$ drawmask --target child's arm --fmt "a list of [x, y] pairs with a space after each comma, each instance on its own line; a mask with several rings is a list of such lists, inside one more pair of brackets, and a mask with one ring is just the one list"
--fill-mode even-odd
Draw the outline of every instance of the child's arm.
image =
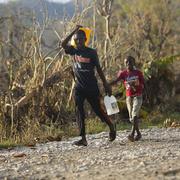
[[119, 78], [118, 78], [114, 80], [109, 83], [110, 86], [116, 85], [120, 80]]
[[112, 81], [108, 84], [111, 86], [115, 85], [120, 81], [122, 80], [124, 76], [122, 71], [119, 71], [115, 80]]

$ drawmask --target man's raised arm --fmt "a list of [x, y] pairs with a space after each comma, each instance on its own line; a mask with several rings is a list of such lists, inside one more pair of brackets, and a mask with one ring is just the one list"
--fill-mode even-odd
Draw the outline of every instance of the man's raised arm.
[[79, 28], [83, 27], [81, 25], [77, 25], [75, 29], [62, 41], [61, 45], [63, 49], [65, 49], [69, 46], [67, 46], [68, 43], [72, 37], [79, 29]]

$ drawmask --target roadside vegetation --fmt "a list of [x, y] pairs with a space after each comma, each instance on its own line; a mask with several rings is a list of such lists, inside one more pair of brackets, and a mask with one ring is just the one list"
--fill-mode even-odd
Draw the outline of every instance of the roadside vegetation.
[[[137, 61], [137, 68], [139, 68], [144, 72], [146, 87], [144, 94], [144, 101], [141, 113], [141, 124], [142, 128], [150, 128], [151, 126], [166, 127], [180, 127], [180, 75], [178, 71], [180, 67], [180, 63], [179, 44], [180, 40], [178, 35], [180, 22], [178, 9], [180, 5], [178, 0], [168, 1], [170, 0], [134, 0], [133, 2], [128, 0], [93, 0], [88, 3], [75, 1], [75, 12], [72, 18], [64, 16], [63, 20], [55, 19], [50, 19], [46, 8], [42, 0], [42, 7], [44, 8], [42, 12], [43, 21], [39, 22], [34, 12], [28, 11], [21, 9], [15, 8], [15, 2], [11, 2], [4, 7], [4, 12], [0, 19], [0, 111], [0, 148], [13, 146], [18, 144], [22, 144], [32, 146], [38, 142], [44, 142], [56, 140], [61, 140], [78, 134], [77, 128], [75, 122], [73, 94], [74, 81], [71, 73], [72, 71], [70, 57], [64, 54], [60, 46], [60, 43], [64, 36], [71, 31], [76, 24], [80, 24], [93, 30], [89, 46], [97, 49], [103, 69], [108, 80], [113, 79], [116, 75], [117, 71], [123, 68], [123, 60], [126, 55], [131, 55], [135, 57]], [[127, 122], [127, 112], [125, 102], [125, 96], [123, 92], [123, 87], [119, 84], [113, 91], [118, 100], [120, 113], [111, 118], [116, 122], [118, 130], [127, 129], [131, 127]], [[87, 103], [87, 133], [97, 133], [107, 130], [103, 123], [96, 119]], [[100, 84], [101, 89], [103, 93], [102, 85]], [[102, 92], [102, 99], [104, 95]]]

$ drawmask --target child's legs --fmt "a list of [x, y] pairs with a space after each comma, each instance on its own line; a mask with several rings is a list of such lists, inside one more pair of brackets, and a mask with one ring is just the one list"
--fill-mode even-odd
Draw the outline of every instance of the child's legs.
[[134, 139], [135, 130], [140, 136], [139, 126], [138, 125], [138, 121], [137, 117], [138, 119], [140, 109], [142, 105], [142, 96], [138, 96], [136, 97], [127, 97], [126, 100], [128, 110], [129, 114], [130, 120], [131, 121], [133, 125], [132, 125], [131, 138], [132, 142]]
[[135, 96], [134, 98], [133, 96], [133, 101], [132, 110], [131, 114], [132, 112], [131, 116], [132, 114], [132, 119], [135, 117], [139, 118], [137, 117], [139, 117], [139, 113], [142, 105], [142, 96]]
[[137, 96], [133, 98], [133, 105], [132, 116], [134, 123], [134, 127], [138, 135], [140, 135], [139, 127], [139, 123], [138, 119], [140, 110], [142, 105], [142, 96]]
[[133, 107], [132, 104], [133, 106], [132, 101], [133, 100], [132, 97], [127, 96], [126, 99], [126, 103], [128, 111], [129, 117], [129, 121], [133, 122], [132, 121], [132, 111]]

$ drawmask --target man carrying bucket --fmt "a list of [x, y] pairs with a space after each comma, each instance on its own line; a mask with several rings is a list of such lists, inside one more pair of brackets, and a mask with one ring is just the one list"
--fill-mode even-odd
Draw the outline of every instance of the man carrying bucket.
[[[141, 139], [141, 134], [139, 129], [139, 125], [138, 118], [140, 109], [142, 105], [142, 93], [144, 86], [144, 80], [142, 72], [136, 69], [135, 66], [135, 60], [132, 56], [128, 56], [125, 60], [124, 65], [125, 63], [126, 69], [126, 70], [119, 72], [118, 75], [117, 79], [111, 82], [110, 85], [114, 85], [121, 80], [122, 80], [126, 89], [126, 101], [127, 107], [129, 114], [129, 119], [132, 123], [133, 124], [131, 133], [128, 137], [129, 140], [132, 141], [137, 141]], [[136, 131], [137, 135], [134, 137]]]
[[[87, 100], [98, 117], [109, 126], [110, 131], [109, 136], [109, 141], [115, 140], [116, 136], [116, 131], [113, 124], [101, 107], [100, 102], [100, 94], [97, 82], [94, 71], [95, 67], [104, 85], [105, 91], [108, 95], [111, 95], [111, 89], [108, 85], [102, 70], [100, 66], [98, 56], [96, 50], [85, 46], [86, 40], [86, 36], [85, 32], [81, 29], [80, 30], [81, 26], [77, 26], [73, 32], [64, 39], [61, 45], [65, 51], [65, 53], [71, 55], [73, 58], [73, 69], [76, 83], [75, 88], [75, 93], [76, 115], [81, 137], [83, 137], [79, 141], [75, 141], [74, 144], [78, 146], [87, 146], [86, 134], [85, 129], [85, 118], [84, 105], [84, 101]], [[75, 47], [68, 44], [72, 37], [73, 37], [75, 43]]]

